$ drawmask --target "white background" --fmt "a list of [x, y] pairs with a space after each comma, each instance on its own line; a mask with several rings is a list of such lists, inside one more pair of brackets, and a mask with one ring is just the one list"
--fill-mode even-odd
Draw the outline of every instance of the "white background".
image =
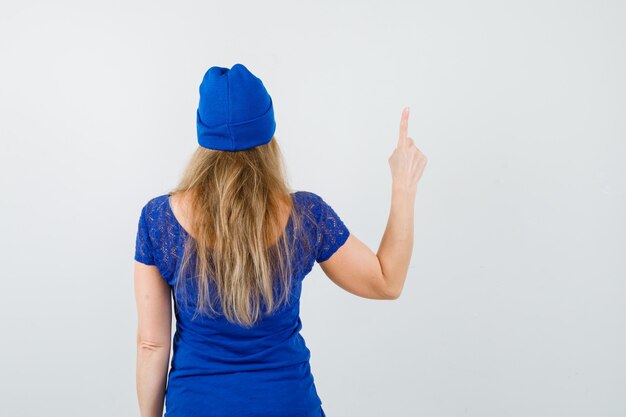
[[208, 67], [244, 64], [263, 81], [273, 99], [279, 141], [294, 189], [315, 191], [334, 207], [351, 231], [376, 252], [387, 221], [391, 180], [387, 159], [395, 147], [402, 107], [410, 105], [409, 135], [429, 159], [416, 199], [414, 253], [403, 294], [396, 302], [361, 299], [335, 286], [317, 266], [305, 280], [301, 305], [302, 333], [312, 353], [311, 368], [328, 417], [359, 416], [497, 417], [510, 416], [626, 416], [626, 80], [626, 4], [622, 1], [337, 1], [70, 2], [0, 2], [0, 253], [2, 294], [0, 403], [5, 416], [139, 416], [134, 380], [136, 316], [133, 291], [133, 254], [139, 210], [147, 200], [174, 187], [196, 145], [195, 116], [200, 80]]

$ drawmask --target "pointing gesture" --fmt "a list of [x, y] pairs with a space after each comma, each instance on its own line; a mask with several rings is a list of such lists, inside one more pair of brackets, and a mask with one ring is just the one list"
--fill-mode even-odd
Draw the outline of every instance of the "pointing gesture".
[[408, 125], [409, 107], [405, 107], [402, 114], [400, 124], [399, 137], [397, 146], [399, 147], [403, 146], [408, 145], [408, 136], [407, 138]]
[[412, 192], [416, 190], [417, 185], [422, 175], [427, 162], [427, 158], [414, 144], [413, 139], [408, 136], [408, 128], [409, 108], [405, 107], [402, 113], [400, 124], [399, 135], [397, 145], [392, 154], [388, 159], [391, 170], [393, 186]]

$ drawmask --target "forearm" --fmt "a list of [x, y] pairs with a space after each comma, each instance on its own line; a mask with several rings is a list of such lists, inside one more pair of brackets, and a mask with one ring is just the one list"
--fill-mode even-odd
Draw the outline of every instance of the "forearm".
[[157, 347], [138, 344], [137, 351], [137, 360], [136, 375], [137, 393], [141, 417], [162, 417], [163, 413], [165, 393], [169, 363], [170, 350], [169, 346], [165, 347]]
[[393, 185], [392, 190], [391, 207], [388, 221], [377, 254], [389, 294], [399, 296], [404, 285], [412, 253], [414, 237], [414, 213], [415, 191]]

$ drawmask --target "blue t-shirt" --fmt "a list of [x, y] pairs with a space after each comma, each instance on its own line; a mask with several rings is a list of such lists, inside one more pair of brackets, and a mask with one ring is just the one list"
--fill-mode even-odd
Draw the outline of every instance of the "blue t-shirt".
[[[173, 339], [173, 353], [167, 381], [165, 404], [165, 417], [314, 417], [325, 416], [309, 365], [310, 353], [300, 332], [302, 325], [299, 315], [299, 302], [303, 279], [312, 269], [315, 262], [323, 262], [345, 243], [350, 232], [335, 211], [317, 194], [307, 191], [297, 191], [291, 194], [294, 205], [307, 213], [302, 219], [309, 245], [295, 244], [295, 257], [291, 260], [294, 270], [290, 303], [282, 306], [270, 316], [263, 309], [262, 320], [250, 329], [228, 322], [222, 314], [210, 317], [199, 315], [192, 322], [193, 308], [178, 308], [175, 303], [176, 330]], [[173, 289], [178, 278], [183, 249], [183, 238], [190, 237], [173, 215], [168, 193], [150, 199], [142, 209], [137, 230], [135, 260], [158, 268], [162, 276]], [[284, 232], [287, 237], [292, 236], [293, 226], [291, 216]], [[187, 300], [195, 300], [195, 294], [189, 292]], [[215, 308], [221, 313], [220, 303], [214, 303]]]

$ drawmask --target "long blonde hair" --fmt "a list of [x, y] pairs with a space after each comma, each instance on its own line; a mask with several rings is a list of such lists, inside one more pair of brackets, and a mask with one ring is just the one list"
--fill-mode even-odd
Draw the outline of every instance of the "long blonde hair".
[[[197, 292], [195, 317], [199, 314], [211, 315], [216, 312], [208, 284], [214, 281], [224, 317], [229, 321], [249, 328], [256, 323], [261, 313], [261, 300], [265, 301], [267, 314], [275, 311], [281, 304], [289, 302], [293, 271], [291, 260], [296, 249], [294, 243], [299, 241], [309, 245], [308, 239], [297, 239], [298, 232], [303, 232], [301, 215], [290, 196], [281, 152], [274, 136], [267, 144], [239, 151], [221, 151], [199, 147], [194, 153], [178, 185], [169, 194], [184, 192], [189, 210], [189, 227], [182, 257], [179, 278], [176, 282], [176, 290], [186, 299], [187, 287], [181, 280], [190, 275]], [[282, 221], [285, 202], [290, 209], [290, 221], [294, 233], [288, 236]], [[189, 269], [192, 254], [196, 255], [195, 270], [192, 275], [184, 273]], [[277, 279], [282, 290], [276, 300], [274, 290]], [[276, 241], [277, 229], [280, 234]]]

